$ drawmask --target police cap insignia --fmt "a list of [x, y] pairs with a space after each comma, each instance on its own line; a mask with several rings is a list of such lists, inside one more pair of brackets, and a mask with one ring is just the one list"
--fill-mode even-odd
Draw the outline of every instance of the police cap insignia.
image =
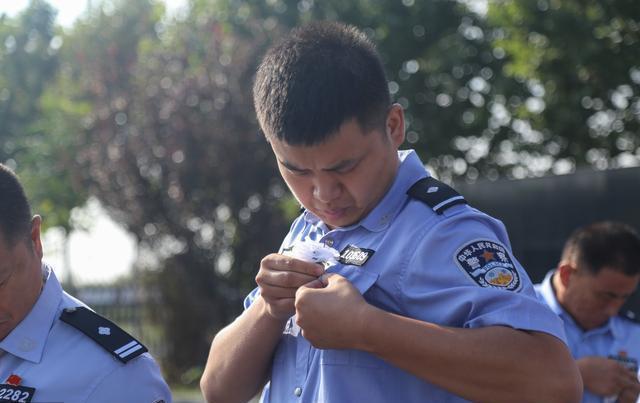
[[509, 254], [509, 252], [500, 242], [485, 240], [476, 240], [465, 245], [458, 249], [455, 255], [455, 261], [458, 266], [469, 278], [482, 287], [503, 289], [511, 291], [518, 291], [521, 285], [521, 281], [517, 270]]

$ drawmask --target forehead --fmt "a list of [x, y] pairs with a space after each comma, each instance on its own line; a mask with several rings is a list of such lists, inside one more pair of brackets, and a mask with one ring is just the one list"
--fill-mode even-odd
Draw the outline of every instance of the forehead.
[[640, 274], [634, 275], [628, 275], [618, 270], [611, 268], [602, 268], [597, 274], [585, 276], [585, 280], [589, 282], [594, 289], [603, 291], [620, 292], [625, 293], [633, 291], [637, 286], [640, 279]]
[[320, 168], [324, 165], [330, 166], [331, 164], [345, 160], [356, 158], [366, 152], [370, 151], [372, 142], [375, 142], [378, 137], [375, 133], [365, 133], [355, 119], [346, 122], [341, 126], [337, 132], [333, 134], [325, 141], [319, 144], [310, 146], [300, 145], [291, 145], [283, 141], [273, 137], [269, 141], [276, 156], [281, 162], [289, 163], [298, 166], [305, 166], [316, 165]]

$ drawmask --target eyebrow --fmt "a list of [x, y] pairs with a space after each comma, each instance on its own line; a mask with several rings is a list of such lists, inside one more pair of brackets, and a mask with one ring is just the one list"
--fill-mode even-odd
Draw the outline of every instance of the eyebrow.
[[601, 292], [605, 295], [606, 295], [611, 298], [620, 299], [625, 299], [629, 298], [632, 294], [633, 293], [623, 294], [619, 294], [612, 292], [606, 291]]
[[[339, 162], [327, 168], [321, 169], [328, 172], [337, 171], [346, 167], [353, 164], [357, 163], [360, 159], [346, 159]], [[300, 168], [287, 161], [279, 160], [280, 164], [281, 164], [291, 171], [295, 171], [300, 172], [309, 171], [306, 169]]]

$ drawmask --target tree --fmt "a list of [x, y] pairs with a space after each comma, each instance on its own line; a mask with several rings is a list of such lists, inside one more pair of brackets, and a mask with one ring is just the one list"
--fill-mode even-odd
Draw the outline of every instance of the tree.
[[[638, 165], [640, 161], [640, 96], [640, 66], [638, 62], [640, 51], [640, 8], [633, 0], [583, 1], [542, 0], [535, 2], [505, 1], [491, 3], [488, 18], [494, 32], [494, 47], [507, 55], [503, 74], [527, 85], [529, 99], [509, 105], [509, 112], [513, 117], [510, 129], [514, 153], [512, 166], [520, 165], [521, 175], [569, 172], [582, 165], [600, 169]], [[528, 162], [540, 165], [538, 169], [521, 166]], [[532, 155], [528, 150], [536, 152], [538, 158], [525, 158]]]
[[75, 103], [91, 105], [78, 143], [75, 172], [91, 194], [97, 197], [115, 219], [126, 226], [138, 239], [144, 255], [153, 255], [154, 263], [149, 266], [149, 279], [160, 291], [158, 314], [163, 322], [168, 349], [163, 366], [170, 380], [176, 381], [195, 364], [204, 362], [212, 334], [238, 313], [244, 294], [253, 286], [251, 281], [261, 257], [277, 248], [277, 240], [287, 232], [280, 213], [280, 201], [283, 191], [266, 143], [259, 135], [253, 114], [250, 87], [257, 57], [255, 53], [261, 46], [260, 24], [248, 22], [244, 29], [256, 29], [251, 36], [240, 35], [213, 17], [193, 14], [185, 21], [170, 26], [161, 20], [162, 8], [154, 2], [123, 2], [115, 3], [113, 10], [95, 9], [84, 21], [80, 21], [65, 42], [69, 57], [65, 60], [60, 81], [78, 83], [77, 91], [72, 95]]
[[4, 16], [0, 17], [0, 43], [5, 44], [0, 49], [0, 161], [5, 161], [17, 171], [34, 206], [34, 210], [43, 215], [45, 228], [60, 225], [68, 231], [70, 210], [84, 201], [83, 192], [74, 190], [66, 168], [73, 157], [65, 143], [70, 136], [58, 136], [50, 130], [55, 118], [49, 113], [55, 103], [47, 93], [47, 89], [59, 66], [59, 52], [63, 39], [56, 34], [54, 26], [55, 11], [44, 1], [32, 0], [27, 8], [14, 19]]

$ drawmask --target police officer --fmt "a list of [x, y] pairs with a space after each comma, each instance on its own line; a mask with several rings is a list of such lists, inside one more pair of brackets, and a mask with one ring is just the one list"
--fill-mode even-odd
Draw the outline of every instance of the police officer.
[[604, 221], [595, 223], [576, 229], [565, 243], [560, 261], [555, 270], [549, 272], [541, 284], [536, 285], [537, 293], [563, 321], [569, 347], [581, 373], [585, 387], [583, 402], [636, 402], [640, 389], [637, 375], [640, 356], [640, 326], [631, 312], [620, 312], [622, 305], [635, 290], [640, 280], [640, 239], [634, 229], [620, 222]]
[[[256, 279], [259, 287], [245, 299], [245, 312], [215, 336], [201, 385], [208, 402], [246, 402], [264, 386], [261, 402], [373, 402], [458, 402], [466, 400], [500, 402], [578, 402], [583, 385], [563, 339], [562, 323], [537, 298], [526, 273], [512, 256], [506, 231], [500, 222], [466, 205], [462, 196], [430, 176], [414, 151], [397, 151], [404, 139], [404, 118], [401, 106], [391, 103], [382, 64], [372, 43], [357, 29], [337, 23], [316, 23], [294, 30], [282, 43], [271, 49], [261, 63], [254, 86], [254, 101], [260, 126], [272, 148], [282, 177], [305, 210], [294, 222], [280, 249], [286, 254], [271, 254], [262, 259]], [[322, 265], [285, 255], [302, 242], [318, 242], [339, 252], [337, 264]]]
[[80, 301], [63, 291], [51, 267], [42, 262], [43, 252], [40, 238], [41, 218], [37, 215], [33, 217], [22, 187], [14, 173], [0, 163], [0, 402], [129, 403], [150, 403], [171, 402], [170, 392], [160, 373], [158, 366], [142, 344], [109, 321], [92, 312]]

